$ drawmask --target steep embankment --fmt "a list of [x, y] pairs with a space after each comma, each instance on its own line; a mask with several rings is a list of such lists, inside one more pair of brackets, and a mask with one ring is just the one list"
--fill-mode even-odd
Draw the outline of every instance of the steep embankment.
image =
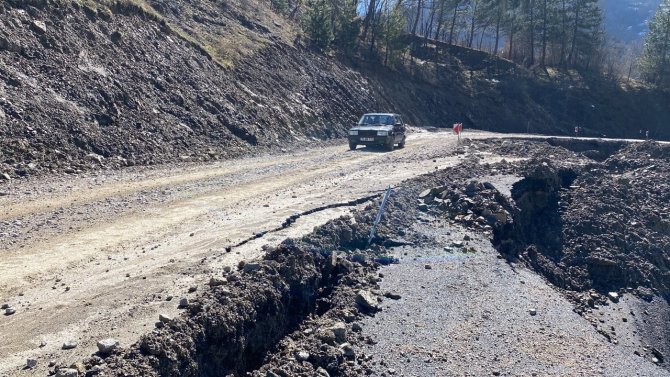
[[644, 131], [649, 130], [651, 139], [670, 140], [670, 129], [667, 124], [670, 117], [670, 92], [654, 89], [635, 82], [624, 84], [612, 78], [605, 77], [594, 72], [583, 72], [536, 67], [527, 69], [502, 58], [497, 58], [484, 52], [432, 41], [421, 40], [422, 47], [416, 53], [422, 64], [415, 68], [415, 75], [439, 88], [439, 102], [444, 108], [447, 120], [464, 122], [466, 126], [490, 131], [540, 133], [558, 135], [574, 135], [574, 126], [581, 126], [583, 136], [626, 138], [644, 138]]
[[[236, 13], [226, 13], [229, 8], [218, 2], [208, 2], [208, 6], [219, 10], [207, 19], [190, 15], [193, 23], [219, 24], [221, 32], [236, 33], [228, 38], [241, 42], [226, 51], [240, 51], [239, 56], [228, 57], [216, 53], [216, 48], [194, 39], [148, 7], [139, 7], [129, 2], [116, 2], [108, 6], [83, 6], [76, 2], [55, 0], [5, 1], [0, 11], [0, 172], [10, 176], [29, 175], [43, 170], [70, 171], [101, 165], [151, 164], [180, 159], [206, 159], [236, 155], [248, 150], [250, 146], [270, 146], [302, 136], [325, 138], [344, 135], [346, 127], [363, 111], [377, 107], [368, 83], [362, 76], [324, 57], [296, 49], [281, 36], [283, 26], [278, 22], [263, 26]], [[192, 6], [189, 2], [155, 2], [166, 7], [186, 8]]]

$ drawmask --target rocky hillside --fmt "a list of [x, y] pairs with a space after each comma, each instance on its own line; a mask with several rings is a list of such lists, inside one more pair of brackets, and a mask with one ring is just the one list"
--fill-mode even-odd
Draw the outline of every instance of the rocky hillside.
[[[574, 94], [502, 60], [461, 51], [433, 64], [418, 59], [401, 71], [390, 70], [367, 58], [345, 63], [308, 49], [294, 24], [273, 13], [266, 1], [106, 0], [8, 0], [0, 4], [0, 180], [49, 172], [73, 173], [79, 170], [190, 160], [207, 160], [237, 156], [256, 148], [288, 147], [292, 142], [310, 137], [324, 139], [344, 136], [348, 127], [365, 111], [401, 111], [417, 126], [448, 126], [456, 121], [464, 121], [466, 126], [492, 130], [567, 133], [577, 120], [595, 135], [604, 127], [628, 123], [636, 114], [669, 119], [646, 110], [651, 106], [667, 114], [669, 99], [649, 95], [623, 100], [616, 108], [624, 118], [612, 117], [613, 113], [599, 104], [611, 100], [613, 91], [593, 91], [590, 84], [581, 83]], [[654, 118], [647, 124], [660, 136], [663, 123]], [[508, 67], [492, 77], [490, 67]]]

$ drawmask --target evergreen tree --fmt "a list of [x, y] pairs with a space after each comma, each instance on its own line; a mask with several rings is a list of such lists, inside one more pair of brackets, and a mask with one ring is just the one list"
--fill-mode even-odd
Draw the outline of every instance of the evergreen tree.
[[382, 34], [385, 47], [385, 51], [384, 64], [388, 64], [390, 61], [394, 61], [400, 51], [408, 47], [407, 39], [404, 37], [407, 32], [407, 20], [404, 16], [400, 7], [398, 6], [389, 7], [385, 10], [384, 14]]
[[603, 20], [602, 11], [598, 4], [598, 0], [572, 0], [572, 18], [573, 28], [571, 38], [571, 45], [568, 59], [568, 63], [573, 66], [583, 66], [588, 68], [592, 57], [593, 57], [602, 43], [604, 34], [602, 30]]
[[341, 51], [347, 54], [353, 53], [356, 47], [358, 39], [360, 33], [361, 21], [357, 13], [358, 2], [350, 0], [343, 1], [339, 0], [330, 0], [332, 12], [331, 22], [334, 28], [333, 32], [334, 36], [334, 42]]
[[334, 37], [333, 32], [331, 13], [331, 9], [328, 5], [325, 0], [315, 0], [311, 2], [306, 14], [304, 28], [311, 42], [312, 46], [322, 50], [328, 49]]
[[644, 51], [640, 61], [640, 67], [642, 78], [651, 83], [668, 88], [670, 87], [670, 0], [663, 0], [657, 12], [649, 24], [649, 31], [645, 38], [645, 42]]

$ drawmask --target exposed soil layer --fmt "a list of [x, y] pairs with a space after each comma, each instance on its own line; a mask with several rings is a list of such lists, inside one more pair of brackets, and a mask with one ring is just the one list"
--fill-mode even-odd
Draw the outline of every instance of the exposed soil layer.
[[[339, 349], [351, 327], [344, 324], [345, 318], [350, 322], [364, 311], [359, 312], [354, 303], [355, 291], [374, 285], [375, 278], [372, 273], [378, 265], [370, 255], [351, 255], [351, 249], [366, 244], [369, 225], [363, 215], [354, 220], [346, 218], [333, 221], [301, 240], [288, 240], [278, 247], [268, 251], [264, 259], [259, 262], [241, 263], [238, 270], [210, 280], [210, 288], [188, 306], [187, 314], [161, 325], [129, 350], [107, 359], [105, 368], [113, 375], [216, 376], [232, 374], [240, 375], [260, 367], [268, 351], [283, 337], [309, 322], [308, 317], [319, 317], [318, 339], [331, 347], [309, 357], [315, 361], [309, 375], [314, 373], [315, 368], [322, 368], [332, 375], [340, 375], [344, 369], [343, 356]], [[375, 240], [382, 241], [386, 238], [383, 228]], [[287, 370], [290, 376], [307, 369], [303, 367], [296, 370]], [[97, 364], [96, 357], [86, 362], [89, 368]], [[344, 307], [351, 307], [350, 311], [342, 312]]]

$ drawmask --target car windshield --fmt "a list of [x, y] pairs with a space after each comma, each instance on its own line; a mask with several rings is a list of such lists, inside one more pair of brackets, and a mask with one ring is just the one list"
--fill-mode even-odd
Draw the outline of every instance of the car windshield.
[[359, 125], [394, 125], [394, 116], [390, 115], [370, 114], [366, 114], [362, 116], [359, 122]]

